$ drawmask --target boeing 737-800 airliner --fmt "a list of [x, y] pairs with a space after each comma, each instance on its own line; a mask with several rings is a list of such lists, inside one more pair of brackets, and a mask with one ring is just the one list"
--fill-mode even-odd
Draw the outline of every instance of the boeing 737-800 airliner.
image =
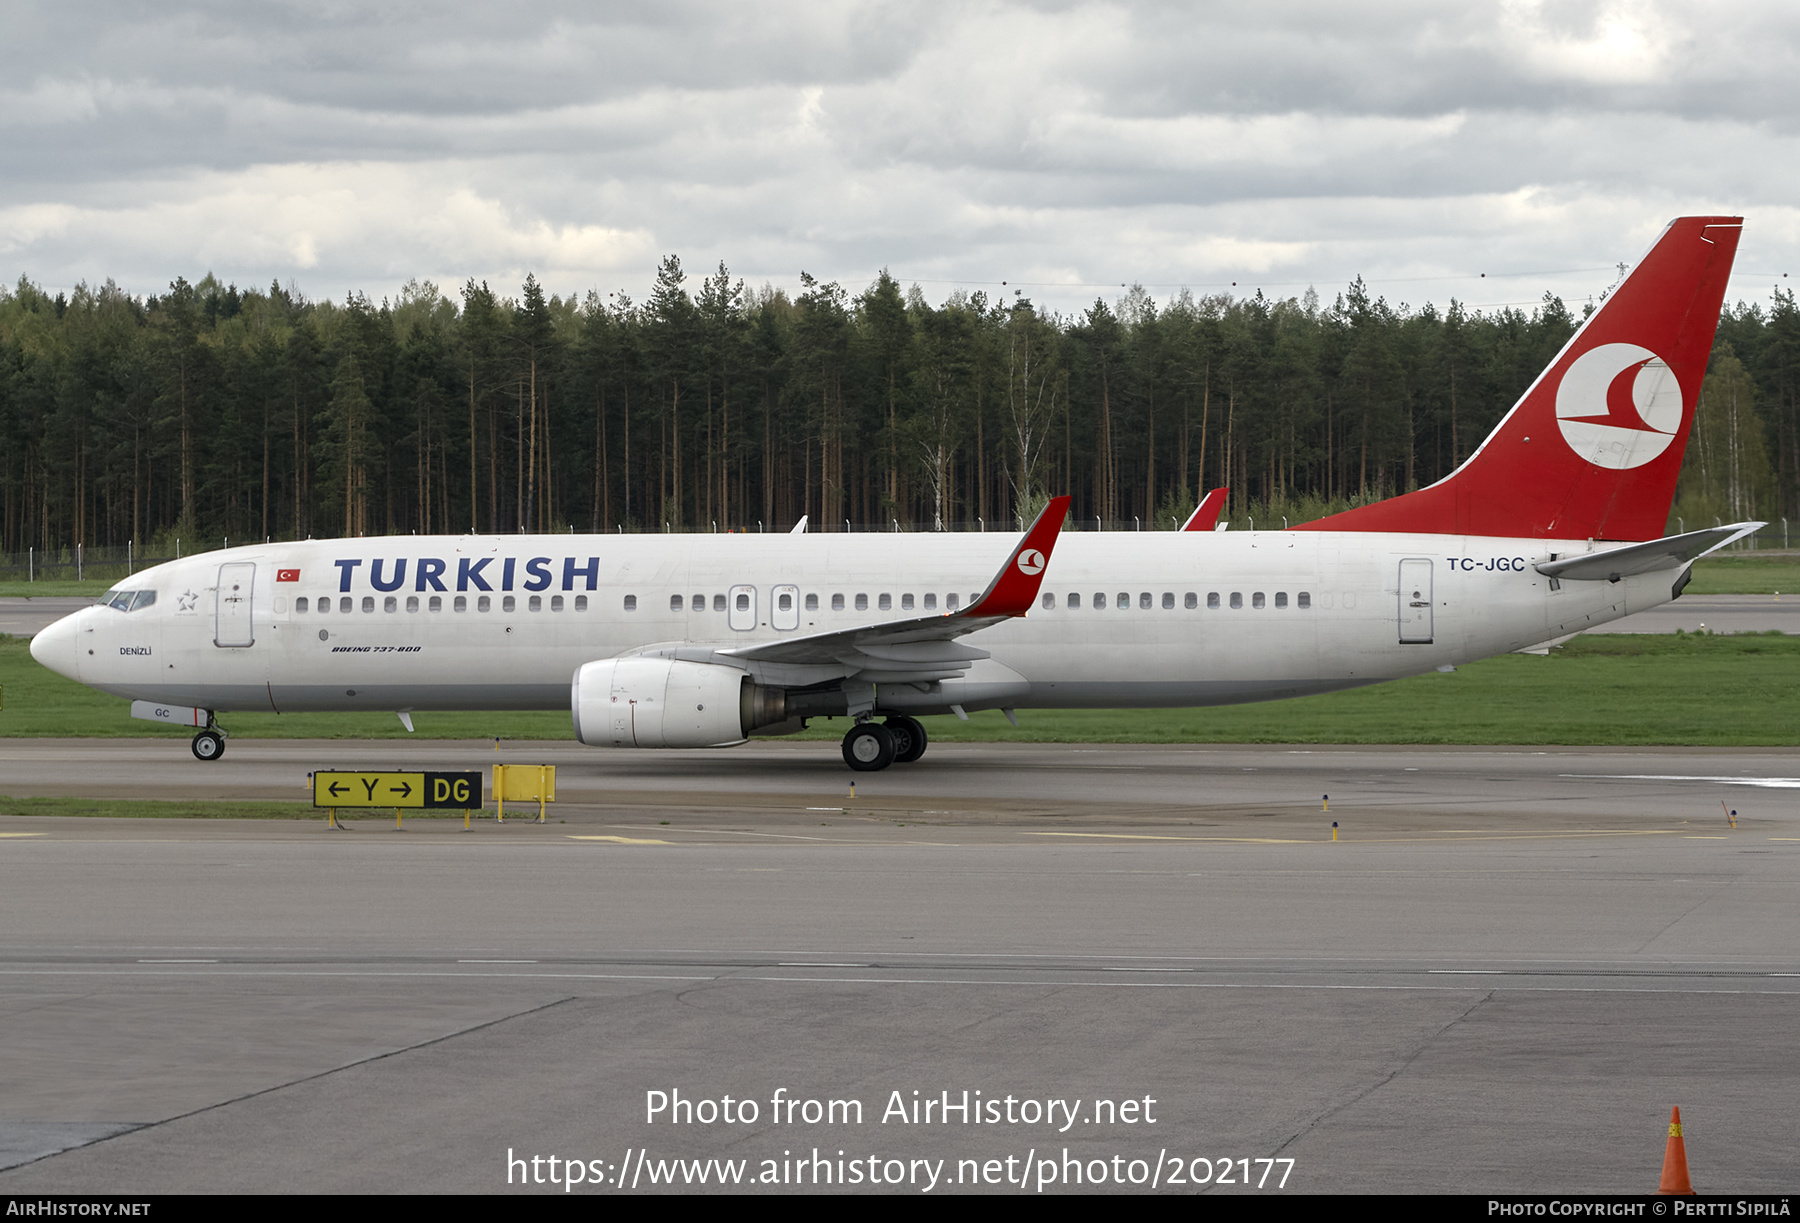
[[1434, 486], [1283, 531], [1060, 534], [1069, 498], [1057, 497], [1018, 540], [967, 534], [388, 537], [279, 543], [205, 554], [149, 569], [33, 638], [32, 655], [55, 671], [134, 702], [134, 715], [195, 726], [194, 755], [212, 760], [225, 749], [220, 712], [329, 710], [570, 709], [580, 741], [604, 748], [711, 747], [799, 729], [809, 717], [849, 717], [843, 757], [858, 771], [918, 760], [927, 743], [918, 715], [1035, 707], [1180, 707], [1282, 698], [1364, 685], [1539, 645], [1678, 597], [1694, 559], [1755, 529], [1750, 523], [1662, 539], [1742, 222], [1738, 217], [1678, 218], [1564, 348], [1471, 458]]

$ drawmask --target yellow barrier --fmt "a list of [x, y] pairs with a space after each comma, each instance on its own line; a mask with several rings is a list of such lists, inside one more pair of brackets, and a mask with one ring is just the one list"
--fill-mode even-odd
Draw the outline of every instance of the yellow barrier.
[[544, 823], [546, 815], [545, 804], [555, 800], [555, 766], [535, 766], [494, 764], [492, 788], [497, 802], [497, 822], [504, 822], [504, 801], [536, 801], [539, 806], [538, 823]]

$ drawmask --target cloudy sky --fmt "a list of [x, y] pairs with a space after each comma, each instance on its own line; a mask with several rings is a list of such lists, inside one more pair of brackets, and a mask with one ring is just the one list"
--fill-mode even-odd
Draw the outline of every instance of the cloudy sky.
[[1315, 0], [1182, 3], [688, 2], [554, 4], [164, 3], [12, 0], [0, 9], [0, 276], [60, 288], [112, 278], [136, 294], [209, 272], [244, 285], [292, 281], [312, 298], [390, 294], [413, 276], [453, 289], [472, 276], [511, 289], [531, 270], [553, 291], [645, 294], [661, 255], [675, 252], [694, 273], [725, 263], [753, 285], [795, 286], [801, 269], [859, 290], [884, 266], [937, 302], [957, 287], [1026, 295], [1065, 311], [1139, 281], [1155, 292], [1332, 293], [1358, 273], [1392, 302], [1532, 303], [1550, 289], [1577, 303], [1603, 290], [1674, 214], [1741, 212], [1748, 222], [1732, 296], [1761, 301], [1800, 260], [1800, 7], [1771, 3]]

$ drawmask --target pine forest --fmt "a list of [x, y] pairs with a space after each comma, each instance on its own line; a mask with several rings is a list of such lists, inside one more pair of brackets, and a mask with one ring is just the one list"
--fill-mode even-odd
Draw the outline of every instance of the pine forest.
[[[135, 543], [139, 556], [256, 540], [408, 533], [787, 530], [804, 515], [811, 530], [1011, 530], [1053, 493], [1070, 492], [1076, 529], [1172, 529], [1208, 488], [1229, 486], [1232, 528], [1292, 524], [1433, 482], [1464, 460], [1573, 333], [1581, 319], [1552, 295], [1530, 311], [1392, 306], [1356, 281], [1332, 299], [1176, 295], [1160, 301], [1137, 287], [1072, 317], [1041, 312], [1019, 291], [955, 293], [936, 306], [884, 273], [859, 293], [802, 274], [799, 293], [749, 288], [724, 268], [693, 278], [667, 257], [646, 300], [548, 295], [532, 276], [513, 295], [470, 280], [453, 295], [414, 280], [392, 301], [311, 302], [292, 289], [243, 290], [208, 277], [139, 299], [110, 283], [51, 296], [24, 279], [0, 294], [0, 551], [50, 556]], [[1800, 516], [1800, 308], [1779, 290], [1767, 304], [1732, 304], [1722, 320], [1671, 524]]]

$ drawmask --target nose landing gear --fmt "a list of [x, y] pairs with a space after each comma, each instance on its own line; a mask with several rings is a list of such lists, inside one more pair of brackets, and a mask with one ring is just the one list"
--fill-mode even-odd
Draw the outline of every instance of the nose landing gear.
[[221, 758], [225, 750], [225, 732], [214, 723], [209, 710], [207, 727], [195, 734], [191, 744], [191, 750], [196, 759], [206, 763]]

